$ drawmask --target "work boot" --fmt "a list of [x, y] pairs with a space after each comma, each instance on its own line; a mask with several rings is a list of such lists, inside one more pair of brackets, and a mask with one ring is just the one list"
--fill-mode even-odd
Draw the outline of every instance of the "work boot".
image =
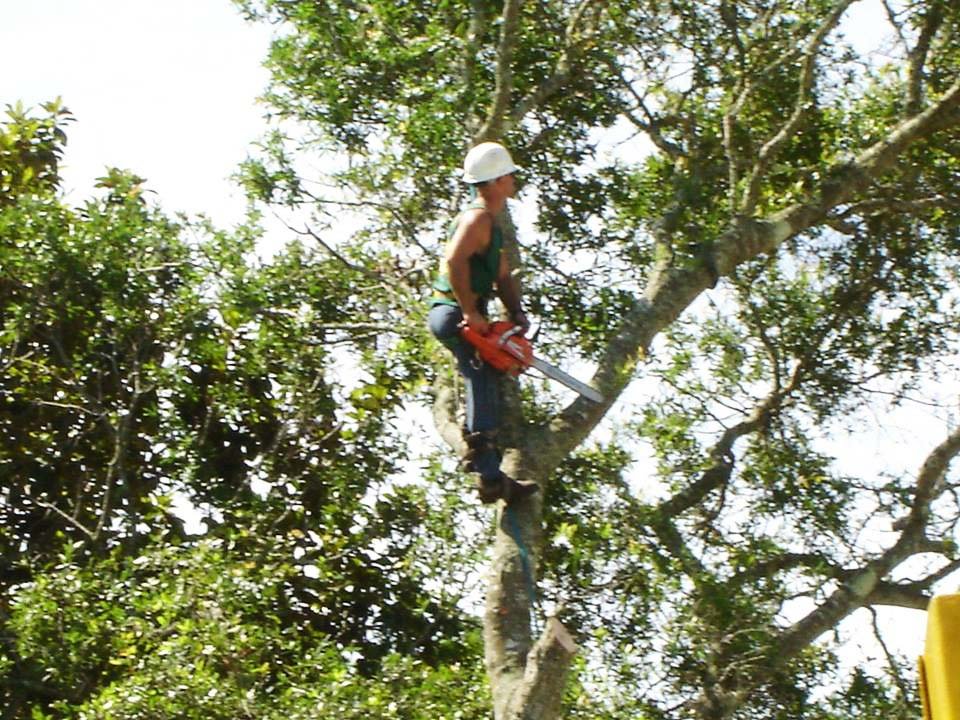
[[501, 454], [497, 445], [497, 430], [488, 430], [469, 433], [464, 432], [464, 439], [467, 446], [467, 451], [463, 459], [463, 466], [465, 470], [476, 473], [480, 476], [494, 478], [499, 471], [499, 467], [501, 460]]
[[519, 481], [501, 472], [496, 478], [478, 478], [478, 494], [482, 503], [489, 504], [501, 499], [508, 505], [530, 495], [539, 490], [538, 486], [535, 482], [527, 481]]
[[496, 452], [496, 462], [499, 462], [499, 454], [496, 447], [496, 431], [482, 431], [471, 433], [464, 431], [463, 436], [468, 449], [462, 460], [462, 466], [465, 471], [482, 473], [484, 470], [478, 461], [487, 459], [483, 456]]

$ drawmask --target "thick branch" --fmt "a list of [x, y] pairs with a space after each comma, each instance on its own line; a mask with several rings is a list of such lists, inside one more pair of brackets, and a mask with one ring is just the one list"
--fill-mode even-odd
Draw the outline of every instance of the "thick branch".
[[559, 717], [566, 679], [577, 650], [575, 642], [566, 629], [558, 619], [550, 617], [543, 634], [528, 654], [525, 675], [514, 693], [503, 717], [512, 720], [537, 720]]
[[826, 557], [815, 553], [785, 553], [757, 563], [731, 577], [726, 583], [732, 587], [737, 587], [749, 582], [759, 579], [770, 578], [783, 572], [800, 568], [808, 568], [816, 570], [829, 570], [828, 575], [835, 577], [841, 570], [832, 565]]
[[928, 519], [931, 505], [934, 500], [942, 494], [946, 486], [946, 472], [950, 464], [960, 450], [960, 429], [953, 432], [948, 438], [929, 455], [920, 470], [910, 514], [903, 526], [905, 532], [914, 532], [921, 536]]
[[867, 597], [864, 605], [875, 606], [890, 606], [910, 609], [925, 610], [931, 598], [930, 594], [913, 585], [906, 586], [894, 583], [880, 582]]
[[869, 597], [876, 591], [884, 577], [895, 567], [912, 555], [925, 549], [924, 535], [931, 504], [945, 489], [945, 476], [950, 463], [960, 452], [960, 428], [930, 453], [919, 472], [912, 510], [898, 541], [880, 556], [853, 574], [834, 591], [820, 606], [782, 633], [778, 646], [777, 656], [780, 662], [791, 658], [850, 613], [868, 602]]
[[[531, 615], [534, 611], [534, 595], [536, 591], [537, 561], [542, 543], [542, 501], [538, 494], [520, 503], [515, 503], [501, 511], [498, 524], [487, 588], [484, 621], [484, 644], [486, 668], [494, 698], [494, 712], [496, 720], [518, 717], [516, 696], [523, 684], [527, 671], [528, 654], [532, 649]], [[511, 451], [505, 460], [504, 467], [509, 475], [530, 479], [530, 474], [516, 464], [517, 454]]]
[[503, 130], [513, 91], [513, 82], [512, 63], [518, 37], [520, 0], [506, 0], [504, 4], [502, 29], [497, 54], [494, 97], [486, 121], [473, 140], [477, 143], [502, 137]]
[[940, 2], [932, 2], [925, 17], [921, 32], [916, 45], [909, 53], [909, 66], [907, 82], [907, 95], [906, 110], [909, 115], [915, 114], [921, 109], [923, 100], [923, 85], [924, 69], [930, 48], [934, 37], [943, 23], [943, 9]]
[[[854, 199], [893, 166], [899, 156], [911, 145], [945, 128], [955, 126], [960, 122], [960, 84], [959, 80], [930, 108], [892, 129], [885, 138], [871, 146], [848, 162], [834, 167], [820, 187], [806, 202], [792, 205], [764, 219], [741, 218], [713, 243], [713, 264], [721, 276], [729, 275], [744, 263], [762, 255], [775, 252], [784, 241], [825, 221], [831, 210]], [[664, 262], [654, 270], [644, 295], [610, 340], [591, 383], [604, 394], [606, 401], [600, 405], [584, 399], [576, 399], [545, 428], [538, 438], [541, 457], [559, 459], [583, 441], [632, 379], [637, 365], [658, 333], [675, 321], [698, 296], [714, 282], [713, 273], [703, 264], [676, 265]]]
[[[886, 604], [923, 609], [928, 599], [924, 592], [934, 582], [960, 567], [960, 561], [951, 561], [947, 566], [918, 582], [897, 584], [882, 579], [911, 555], [928, 550], [931, 544], [924, 539], [925, 525], [909, 523], [897, 542], [877, 558], [856, 570], [841, 569], [828, 563], [821, 565], [827, 576], [837, 581], [838, 585], [825, 601], [799, 621], [786, 628], [769, 642], [766, 659], [754, 664], [723, 689], [715, 688], [711, 694], [705, 690], [698, 702], [699, 706], [712, 712], [709, 717], [727, 717], [728, 712], [742, 704], [749, 694], [765, 684], [771, 675], [788, 663], [824, 633], [829, 631], [854, 611], [867, 605]], [[935, 490], [944, 488], [944, 477], [950, 461], [960, 452], [960, 430], [956, 430], [927, 457], [918, 476], [915, 504], [928, 507], [935, 497]], [[822, 564], [815, 555], [787, 555], [772, 559], [758, 570], [761, 574], [801, 566], [817, 567]]]

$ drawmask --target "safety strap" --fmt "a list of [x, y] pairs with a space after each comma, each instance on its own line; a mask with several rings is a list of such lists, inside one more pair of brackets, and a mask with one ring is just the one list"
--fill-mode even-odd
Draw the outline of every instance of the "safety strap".
[[523, 541], [522, 535], [511, 505], [506, 505], [505, 512], [510, 532], [519, 551], [522, 569], [524, 576], [527, 594], [531, 610], [531, 623], [535, 635], [539, 635], [540, 630], [537, 616], [541, 611], [532, 574], [531, 565], [528, 551]]

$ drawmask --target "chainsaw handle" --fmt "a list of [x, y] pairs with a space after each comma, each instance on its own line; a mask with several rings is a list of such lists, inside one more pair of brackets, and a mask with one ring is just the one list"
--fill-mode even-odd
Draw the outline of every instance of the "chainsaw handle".
[[515, 325], [504, 331], [500, 336], [497, 342], [499, 346], [503, 347], [511, 337], [518, 335], [523, 336], [523, 328], [519, 325]]

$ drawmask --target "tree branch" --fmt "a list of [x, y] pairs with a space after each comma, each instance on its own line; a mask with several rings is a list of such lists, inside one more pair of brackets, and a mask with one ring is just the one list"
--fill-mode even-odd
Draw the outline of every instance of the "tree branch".
[[683, 149], [665, 138], [660, 130], [661, 123], [649, 110], [643, 97], [639, 94], [630, 81], [626, 78], [620, 65], [612, 61], [608, 67], [620, 80], [623, 87], [634, 99], [638, 107], [648, 119], [646, 120], [639, 118], [632, 112], [626, 111], [623, 115], [636, 127], [648, 136], [655, 146], [667, 155], [675, 159], [684, 155]]
[[[493, 694], [495, 719], [500, 720], [515, 717], [515, 697], [522, 686], [527, 670], [528, 654], [532, 648], [531, 617], [533, 606], [538, 560], [542, 543], [542, 498], [536, 494], [521, 502], [514, 503], [500, 511], [487, 588], [484, 618], [484, 640], [485, 662]], [[505, 457], [504, 470], [509, 476], [530, 478], [530, 474], [517, 465], [517, 452], [508, 452]]]
[[900, 700], [905, 702], [909, 695], [903, 676], [902, 670], [884, 640], [878, 622], [878, 615], [874, 609], [870, 608], [874, 636], [884, 653], [890, 671], [889, 673], [899, 689]]
[[[573, 61], [580, 47], [595, 36], [598, 20], [604, 4], [593, 0], [582, 0], [574, 10], [567, 24], [565, 32], [565, 42], [552, 74], [547, 77], [519, 102], [510, 115], [510, 127], [520, 123], [526, 115], [562, 89], [569, 81], [572, 76]], [[592, 20], [584, 22], [584, 16], [588, 10], [595, 10]], [[583, 22], [584, 28], [580, 27]]]
[[786, 142], [796, 134], [810, 107], [810, 97], [815, 81], [816, 58], [829, 33], [836, 27], [845, 12], [854, 0], [841, 0], [807, 44], [803, 56], [803, 62], [798, 85], [797, 97], [792, 114], [780, 129], [778, 133], [768, 140], [760, 150], [749, 176], [739, 210], [741, 214], [749, 215], [754, 211], [759, 198], [761, 183], [768, 168]]
[[907, 100], [905, 108], [908, 115], [916, 114], [921, 109], [924, 95], [923, 89], [924, 69], [933, 39], [944, 21], [942, 4], [935, 0], [929, 4], [918, 40], [915, 46], [908, 54]]
[[864, 605], [869, 606], [888, 606], [912, 609], [925, 610], [932, 596], [913, 585], [905, 586], [894, 583], [880, 582], [866, 598]]
[[798, 365], [786, 387], [774, 389], [743, 421], [727, 429], [708, 454], [714, 460], [714, 464], [703, 472], [698, 480], [658, 505], [657, 510], [658, 516], [675, 517], [698, 504], [710, 493], [727, 482], [732, 472], [734, 463], [733, 447], [737, 440], [761, 427], [799, 385], [802, 365]]
[[753, 580], [770, 578], [779, 573], [799, 568], [824, 569], [830, 569], [829, 576], [834, 577], [842, 571], [834, 565], [824, 556], [816, 553], [784, 553], [777, 556], [769, 558], [733, 575], [727, 582], [729, 586], [736, 587]]
[[907, 199], [880, 197], [868, 199], [850, 204], [843, 212], [838, 214], [837, 218], [848, 218], [855, 215], [871, 215], [889, 212], [900, 214], [915, 214], [927, 212], [932, 212], [945, 207], [960, 208], [960, 202], [957, 198], [940, 195], [935, 195], [930, 197]]
[[97, 537], [96, 533], [85, 526], [75, 517], [68, 514], [52, 503], [46, 501], [34, 500], [34, 502], [37, 506], [51, 511], [74, 527], [80, 531], [91, 541], [95, 541]]
[[513, 55], [516, 47], [519, 27], [519, 14], [520, 0], [505, 0], [500, 40], [497, 51], [495, 82], [493, 101], [489, 109], [486, 121], [474, 137], [475, 143], [502, 138], [507, 112], [510, 106], [513, 89], [513, 76], [512, 69]]
[[905, 36], [903, 28], [903, 23], [897, 18], [897, 13], [891, 5], [890, 0], [882, 0], [882, 4], [886, 15], [889, 22], [896, 32], [901, 44], [906, 48], [909, 46]]
[[466, 449], [462, 434], [462, 425], [459, 418], [457, 389], [453, 385], [452, 374], [443, 376], [438, 375], [434, 388], [435, 396], [433, 404], [433, 421], [443, 440], [461, 456], [465, 455]]
[[729, 104], [724, 112], [722, 126], [722, 139], [728, 167], [728, 200], [731, 216], [735, 217], [739, 210], [736, 198], [738, 185], [740, 181], [740, 167], [743, 163], [736, 148], [735, 138], [736, 128], [736, 119], [751, 89], [751, 85], [740, 78], [734, 90], [737, 100]]
[[[818, 607], [782, 633], [777, 643], [777, 663], [792, 657], [854, 610], [866, 604], [890, 570], [908, 557], [925, 549], [924, 535], [931, 504], [945, 488], [945, 476], [950, 463], [960, 452], [960, 427], [927, 456], [918, 474], [912, 511], [897, 542], [885, 552], [862, 568], [849, 574], [848, 578]], [[878, 598], [886, 591], [891, 594], [893, 589], [884, 587], [879, 592]]]
[[520, 720], [530, 718], [558, 718], [564, 693], [565, 680], [577, 651], [577, 646], [567, 630], [557, 618], [551, 617], [547, 622], [544, 632], [528, 654], [525, 673], [502, 716], [506, 720]]
[[[468, 96], [469, 101], [475, 86], [477, 59], [480, 49], [482, 36], [487, 29], [486, 3], [482, 0], [470, 0], [470, 20], [466, 36], [463, 55], [463, 69], [462, 78], [464, 91]], [[470, 132], [477, 132], [478, 122], [471, 117], [469, 124]]]
[[128, 489], [127, 468], [127, 457], [133, 429], [133, 423], [137, 416], [143, 396], [152, 389], [143, 387], [142, 380], [139, 350], [136, 346], [133, 351], [134, 357], [132, 372], [132, 391], [128, 406], [118, 413], [119, 419], [116, 426], [109, 422], [105, 412], [102, 418], [114, 435], [114, 451], [106, 469], [105, 488], [100, 508], [97, 524], [90, 539], [96, 540], [100, 537], [109, 519], [112, 509], [112, 497], [115, 485], [119, 483], [124, 489]]
[[[913, 554], [926, 551], [929, 544], [923, 536], [925, 526], [914, 524], [905, 529], [896, 543], [878, 557], [858, 569], [848, 570], [826, 563], [827, 576], [839, 584], [822, 603], [804, 617], [771, 638], [765, 654], [719, 687], [704, 691], [695, 703], [699, 708], [713, 711], [738, 707], [751, 692], [764, 685], [773, 674], [855, 610], [869, 605], [884, 604], [923, 609], [928, 599], [921, 591], [960, 566], [960, 561], [955, 560], [934, 574], [917, 583], [897, 584], [882, 580], [891, 570]], [[950, 461], [960, 452], [960, 428], [930, 453], [920, 470], [917, 483], [917, 502], [928, 506], [933, 499], [929, 489], [944, 488], [943, 479]], [[785, 554], [748, 571], [751, 577], [803, 565], [814, 567], [821, 564], [816, 555]], [[710, 716], [726, 717], [725, 713]]]
[[356, 272], [378, 280], [380, 279], [380, 275], [364, 266], [357, 265], [353, 263], [326, 242], [308, 226], [305, 225], [303, 230], [298, 230], [277, 216], [280, 221], [291, 231], [301, 236], [308, 236], [315, 240], [321, 247], [346, 267], [351, 270]]

